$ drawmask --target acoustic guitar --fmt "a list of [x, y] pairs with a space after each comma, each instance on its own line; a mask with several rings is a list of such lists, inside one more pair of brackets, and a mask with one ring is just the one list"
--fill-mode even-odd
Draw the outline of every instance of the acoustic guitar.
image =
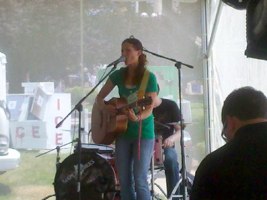
[[94, 104], [92, 109], [91, 124], [92, 138], [95, 144], [103, 144], [108, 145], [112, 143], [116, 138], [117, 137], [125, 132], [127, 128], [128, 121], [128, 117], [122, 111], [125, 109], [129, 109], [137, 107], [143, 107], [152, 103], [152, 98], [150, 97], [146, 97], [130, 104], [127, 104], [127, 100], [123, 98], [113, 98], [105, 103], [108, 104], [113, 105], [116, 109], [117, 110], [116, 115], [111, 115], [105, 111], [101, 110], [96, 103]]

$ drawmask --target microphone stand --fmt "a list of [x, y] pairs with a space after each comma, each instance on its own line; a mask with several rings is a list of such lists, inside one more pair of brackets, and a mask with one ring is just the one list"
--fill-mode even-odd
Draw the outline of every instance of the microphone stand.
[[[181, 89], [181, 66], [183, 65], [189, 68], [193, 68], [193, 66], [186, 64], [171, 58], [166, 57], [150, 51], [144, 48], [143, 51], [144, 51], [158, 57], [166, 59], [171, 61], [175, 63], [174, 66], [177, 68], [178, 72], [178, 80], [179, 98], [179, 104], [180, 112], [179, 114], [181, 119], [180, 122], [181, 132], [180, 141], [181, 151], [182, 173], [182, 180], [181, 182], [179, 181], [182, 185], [183, 200], [186, 200], [187, 194], [187, 179], [186, 168], [185, 159], [184, 140], [184, 134], [182, 126], [183, 127], [184, 127], [183, 122], [184, 124], [182, 117], [182, 108]], [[171, 197], [175, 192], [177, 191], [172, 191]], [[175, 186], [175, 188], [173, 189], [179, 188]]]
[[74, 107], [56, 126], [56, 128], [59, 128], [68, 117], [76, 110], [79, 112], [79, 116], [78, 121], [79, 122], [78, 129], [78, 138], [77, 149], [78, 158], [77, 177], [77, 196], [78, 196], [77, 200], [81, 200], [81, 185], [80, 181], [81, 165], [81, 113], [83, 109], [82, 103], [88, 96], [92, 94], [99, 85], [116, 69], [118, 63], [116, 63], [112, 62], [112, 63], [105, 67], [107, 68], [113, 66], [109, 72], [90, 90]]

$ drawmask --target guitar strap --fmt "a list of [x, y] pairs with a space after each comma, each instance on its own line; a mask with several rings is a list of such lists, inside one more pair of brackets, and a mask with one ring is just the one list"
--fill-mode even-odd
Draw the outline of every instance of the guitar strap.
[[[139, 90], [137, 94], [137, 96], [139, 100], [143, 98], [144, 98], [147, 85], [149, 76], [149, 71], [147, 70], [146, 69], [142, 78], [141, 84]], [[140, 160], [140, 155], [141, 157], [140, 153], [141, 147], [140, 143], [141, 144], [142, 127], [141, 113], [141, 109], [138, 116], [139, 125], [138, 142], [138, 160]]]
[[137, 94], [138, 98], [139, 99], [145, 98], [144, 97], [148, 81], [149, 75], [149, 71], [147, 70], [145, 70], [144, 75], [143, 75], [139, 90]]

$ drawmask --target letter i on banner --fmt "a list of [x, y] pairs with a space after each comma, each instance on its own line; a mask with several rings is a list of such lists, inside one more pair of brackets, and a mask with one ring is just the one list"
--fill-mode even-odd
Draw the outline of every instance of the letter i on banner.
[[60, 110], [60, 99], [58, 97], [57, 102], [57, 110]]

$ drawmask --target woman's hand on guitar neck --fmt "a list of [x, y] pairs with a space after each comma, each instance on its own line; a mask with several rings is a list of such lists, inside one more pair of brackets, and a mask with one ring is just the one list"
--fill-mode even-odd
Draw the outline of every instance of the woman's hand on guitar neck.
[[136, 115], [133, 110], [134, 109], [128, 109], [128, 119], [132, 121], [136, 121], [134, 122], [139, 121], [138, 115], [137, 117]]

